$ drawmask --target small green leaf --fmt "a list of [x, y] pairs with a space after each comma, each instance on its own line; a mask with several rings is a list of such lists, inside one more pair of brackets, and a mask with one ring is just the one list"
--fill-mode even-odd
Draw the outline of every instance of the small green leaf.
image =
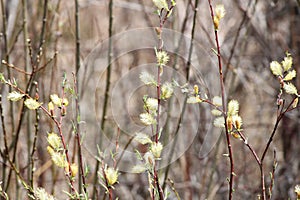
[[171, 2], [172, 6], [176, 6], [176, 1], [175, 0], [171, 0]]
[[136, 149], [135, 150], [136, 156], [138, 160], [143, 160], [143, 158], [139, 151]]
[[3, 73], [0, 73], [0, 82], [2, 83], [6, 83], [5, 77], [4, 77]]
[[210, 49], [214, 52], [212, 53], [216, 53], [214, 54], [218, 55], [218, 52], [213, 48]]

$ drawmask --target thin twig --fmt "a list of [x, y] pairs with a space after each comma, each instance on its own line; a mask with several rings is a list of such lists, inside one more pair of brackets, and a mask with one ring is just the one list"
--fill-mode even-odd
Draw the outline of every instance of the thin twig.
[[[32, 88], [32, 84], [36, 74], [35, 72], [38, 67], [40, 61], [39, 59], [42, 53], [42, 46], [44, 42], [44, 38], [46, 26], [46, 21], [48, 6], [48, 0], [45, 0], [44, 3], [43, 21], [42, 25], [42, 29], [40, 37], [40, 43], [38, 52], [35, 60], [34, 61], [32, 53], [31, 44], [29, 40], [29, 52], [31, 59], [32, 71], [29, 79], [26, 86], [26, 93], [29, 94]], [[14, 139], [12, 143], [13, 147], [13, 153], [12, 162], [15, 163], [18, 144], [22, 123], [25, 116], [25, 107], [23, 103], [20, 109], [21, 110], [20, 114], [19, 121]], [[9, 187], [12, 173], [12, 170], [10, 169], [8, 177], [8, 182], [6, 186], [5, 191], [7, 191]], [[9, 62], [8, 59], [5, 61]]]
[[[66, 171], [66, 175], [68, 178], [72, 192], [76, 195], [76, 191], [74, 187], [74, 179], [72, 179], [71, 172], [71, 162], [70, 162], [68, 150], [67, 145], [65, 141], [64, 136], [62, 132], [62, 127], [63, 115], [61, 114], [59, 118], [59, 119], [54, 118], [50, 111], [46, 110], [48, 109], [42, 105], [39, 108], [54, 122], [58, 130], [62, 143], [64, 151], [68, 165], [68, 171]], [[12, 81], [6, 81], [6, 84], [10, 86], [22, 94], [25, 95], [26, 98], [31, 98], [30, 95], [15, 85], [10, 82]], [[64, 85], [63, 83], [62, 90], [62, 99], [64, 99]], [[62, 104], [62, 108], [60, 109], [64, 109], [64, 104]], [[11, 160], [12, 163], [14, 163], [14, 161], [15, 160]], [[11, 168], [11, 172], [12, 171], [15, 169]], [[14, 155], [13, 159], [16, 157]], [[23, 107], [25, 107], [23, 103]]]
[[2, 177], [4, 178], [6, 174], [5, 171], [6, 173], [6, 165], [7, 167], [6, 162], [8, 158], [9, 160], [9, 151], [7, 141], [7, 133], [5, 123], [6, 125], [5, 121], [3, 108], [2, 99], [2, 95], [0, 95], [0, 108], [1, 122], [3, 135], [4, 145], [4, 149], [3, 162], [2, 167], [3, 165], [2, 172]]
[[[102, 143], [102, 131], [104, 131], [106, 120], [106, 115], [108, 103], [110, 88], [111, 71], [112, 51], [113, 50], [112, 43], [113, 26], [113, 0], [110, 0], [109, 3], [109, 27], [108, 31], [109, 35], [109, 43], [107, 59], [108, 62], [106, 78], [106, 83], [104, 97], [104, 101], [103, 105], [101, 121], [100, 138], [99, 145], [101, 149]], [[96, 195], [97, 184], [96, 184], [98, 179], [97, 175], [94, 176], [93, 187], [93, 193], [92, 198], [95, 199]], [[95, 174], [97, 174], [98, 169], [99, 171], [99, 166], [100, 164], [98, 160], [96, 162], [95, 170]]]
[[76, 37], [75, 41], [76, 45], [76, 51], [75, 58], [76, 72], [74, 78], [74, 84], [76, 97], [75, 99], [76, 109], [75, 113], [76, 119], [76, 130], [75, 134], [77, 142], [78, 150], [78, 164], [80, 169], [80, 173], [78, 175], [78, 186], [80, 194], [82, 190], [82, 185], [83, 187], [84, 193], [87, 193], [85, 177], [84, 173], [84, 169], [82, 155], [81, 141], [80, 130], [80, 123], [78, 119], [80, 118], [80, 111], [79, 96], [78, 91], [79, 85], [78, 81], [79, 75], [78, 73], [80, 68], [80, 37], [79, 16], [79, 7], [78, 0], [75, 0], [75, 33]]
[[[215, 27], [214, 34], [215, 32], [215, 39], [217, 50], [218, 63], [219, 71], [219, 75], [221, 91], [222, 101], [223, 115], [225, 123], [225, 132], [227, 144], [228, 151], [230, 163], [230, 169], [229, 188], [229, 194], [228, 192], [229, 198], [228, 196], [229, 200], [233, 199], [232, 198], [233, 192], [233, 185], [234, 169], [234, 165], [232, 149], [230, 141], [230, 136], [228, 131], [227, 122], [227, 113], [226, 102], [227, 102], [225, 94], [225, 89], [223, 73], [222, 65], [220, 48], [218, 36], [218, 31]], [[214, 19], [214, 12], [212, 7], [211, 0], [208, 0], [209, 5], [210, 9], [211, 16], [212, 22]]]
[[2, 60], [2, 64], [5, 65], [9, 68], [11, 68], [21, 73], [26, 75], [30, 75], [32, 73], [29, 73], [22, 69], [17, 67], [12, 64], [8, 63], [6, 60]]
[[[191, 59], [193, 51], [194, 38], [195, 34], [196, 23], [198, 8], [198, 0], [195, 0], [194, 14], [193, 19], [193, 23], [191, 33], [191, 39], [189, 51], [188, 55], [188, 59], [186, 63], [186, 80], [189, 81], [190, 77], [190, 71]], [[175, 136], [172, 146], [171, 151], [168, 162], [169, 164], [173, 156], [175, 146], [177, 145], [178, 137], [178, 133], [181, 127], [182, 123], [183, 117], [185, 113], [187, 101], [187, 95], [184, 100], [183, 109], [182, 107], [181, 113], [179, 118], [174, 136]], [[164, 181], [162, 189], [163, 188], [164, 190], [166, 186], [166, 182], [169, 170], [169, 166], [168, 166], [165, 173]], [[179, 42], [179, 45], [180, 45], [182, 39], [182, 35]], [[178, 48], [179, 50], [179, 46], [178, 45]], [[184, 29], [181, 30], [184, 31]], [[187, 14], [186, 17], [187, 19]]]
[[[73, 75], [75, 92], [76, 96], [75, 98], [76, 106], [76, 110], [77, 115], [75, 115], [76, 117], [76, 126], [75, 135], [77, 143], [78, 149], [78, 163], [80, 171], [78, 179], [79, 179], [79, 191], [81, 194], [81, 189], [83, 185], [84, 194], [85, 193], [87, 193], [86, 186], [86, 182], [85, 178], [83, 162], [82, 153], [81, 137], [80, 133], [79, 118], [80, 113], [79, 106], [79, 102], [78, 87], [78, 83], [76, 78], [74, 74]], [[81, 182], [82, 180], [82, 184]]]
[[[176, 66], [178, 61], [178, 54], [180, 47], [181, 47], [184, 36], [184, 32], [186, 28], [187, 21], [189, 12], [189, 5], [191, 4], [191, 0], [189, 0], [187, 6], [185, 14], [185, 17], [182, 24], [181, 30], [181, 34], [178, 42], [177, 47], [174, 54], [175, 54], [173, 69], [175, 69]], [[177, 125], [176, 130], [174, 136], [175, 136], [171, 149], [170, 154], [168, 157], [168, 162], [166, 163], [170, 163], [174, 153], [174, 150], [176, 146], [178, 139], [177, 134], [180, 128], [182, 119], [183, 117], [185, 108], [184, 108], [183, 108], [180, 115]], [[165, 131], [166, 135], [169, 135], [168, 125], [169, 123], [171, 110], [172, 108], [170, 103], [168, 107], [168, 115], [166, 120]], [[164, 179], [162, 189], [164, 190], [167, 184], [167, 180], [169, 172], [171, 165], [168, 165], [166, 168], [164, 176]], [[175, 74], [175, 70], [174, 70], [172, 76], [172, 78]], [[186, 101], [185, 99], [183, 107], [184, 106], [185, 107]]]
[[[29, 182], [30, 180], [30, 185], [33, 189], [33, 175], [35, 170], [33, 169], [35, 168], [34, 165], [34, 155], [36, 151], [37, 135], [38, 137], [39, 127], [39, 122], [40, 118], [39, 114], [39, 110], [37, 109], [35, 112], [35, 125], [34, 123], [35, 128], [35, 132], [32, 146], [32, 150], [30, 154], [30, 168], [29, 166], [30, 173], [30, 177]], [[36, 92], [38, 95], [38, 87], [36, 84]]]
[[274, 153], [273, 158], [273, 163], [272, 172], [270, 173], [271, 183], [269, 189], [269, 199], [273, 198], [272, 197], [272, 192], [275, 181], [275, 172], [277, 167], [277, 163], [276, 150], [274, 150], [273, 155]]
[[260, 160], [261, 164], [260, 166], [261, 178], [261, 184], [262, 200], [265, 200], [266, 198], [266, 190], [265, 181], [264, 166], [263, 168], [264, 163], [264, 159], [269, 148], [272, 142], [275, 135], [276, 131], [278, 128], [280, 122], [286, 113], [294, 109], [293, 107], [292, 109], [292, 105], [295, 99], [296, 98], [294, 98], [283, 112], [284, 102], [278, 109], [280, 110], [279, 115], [278, 115], [272, 132], [270, 136], [266, 146], [264, 150]]
[[[236, 49], [236, 45], [237, 45], [240, 34], [241, 31], [244, 24], [248, 18], [247, 17], [247, 11], [249, 10], [245, 10], [243, 16], [243, 17], [238, 27], [237, 33], [236, 33], [233, 44], [231, 48], [229, 58], [228, 58], [224, 74], [224, 80], [226, 80], [227, 75], [229, 68], [231, 64], [231, 61], [233, 57], [234, 53]], [[247, 8], [249, 8], [251, 1], [249, 1], [248, 4]]]

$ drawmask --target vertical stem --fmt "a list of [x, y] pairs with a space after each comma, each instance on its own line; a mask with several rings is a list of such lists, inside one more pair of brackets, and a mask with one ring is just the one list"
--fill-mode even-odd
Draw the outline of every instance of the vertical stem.
[[85, 193], [87, 192], [86, 187], [85, 179], [84, 175], [83, 162], [82, 158], [81, 141], [79, 120], [80, 116], [80, 111], [79, 98], [78, 89], [79, 85], [77, 79], [78, 81], [78, 74], [80, 66], [80, 36], [79, 17], [79, 7], [78, 0], [75, 0], [75, 20], [76, 48], [76, 56], [75, 60], [76, 70], [76, 77], [74, 77], [75, 83], [76, 97], [75, 102], [76, 100], [76, 109], [75, 113], [76, 119], [76, 130], [75, 134], [77, 142], [78, 150], [78, 165], [80, 170], [78, 176], [78, 185], [79, 193], [83, 192], [82, 191], [82, 185]]
[[[30, 174], [29, 181], [30, 187], [34, 188], [33, 187], [33, 182], [34, 166], [34, 156], [36, 149], [37, 136], [39, 131], [39, 122], [40, 118], [39, 113], [39, 109], [37, 109], [35, 115], [36, 113], [35, 126], [34, 124], [35, 128], [35, 131], [34, 138], [32, 146], [32, 149], [30, 155], [30, 165], [29, 169], [30, 173], [28, 174]], [[36, 91], [38, 94], [38, 88], [36, 85]], [[28, 147], [29, 149], [31, 148], [29, 147]], [[29, 137], [28, 139], [30, 139]]]
[[[104, 101], [102, 113], [101, 122], [101, 131], [104, 131], [106, 119], [106, 116], [108, 101], [110, 89], [111, 67], [112, 55], [112, 39], [111, 39], [113, 32], [113, 0], [109, 0], [109, 30], [108, 28], [109, 38], [108, 57], [108, 64], [106, 78], [106, 84], [105, 88]], [[93, 183], [93, 192], [92, 199], [95, 199], [96, 197], [97, 189], [96, 184], [97, 186], [98, 175], [97, 177], [97, 172], [99, 169], [100, 163], [101, 162], [97, 159], [96, 163], [94, 180]], [[102, 145], [102, 135], [103, 133], [101, 132], [100, 137], [99, 146], [101, 149]]]
[[157, 111], [156, 123], [156, 127], [155, 142], [158, 143], [159, 137], [158, 139], [160, 128], [160, 106], [161, 102], [159, 101], [161, 101], [160, 92], [161, 85], [160, 74], [161, 66], [158, 66], [157, 69], [157, 98], [158, 102]]
[[198, 5], [199, 0], [195, 0], [195, 4], [194, 7], [195, 5], [194, 12], [193, 21], [191, 33], [191, 41], [189, 50], [188, 59], [186, 66], [186, 79], [189, 80], [190, 74], [191, 56], [192, 58], [193, 48], [194, 40], [196, 24], [197, 19]]
[[262, 200], [264, 200], [266, 199], [265, 182], [265, 178], [263, 165], [264, 159], [269, 148], [271, 143], [272, 143], [273, 139], [274, 136], [278, 127], [279, 123], [284, 115], [288, 110], [290, 108], [291, 104], [290, 104], [287, 109], [283, 112], [281, 111], [280, 115], [278, 116], [274, 127], [271, 135], [265, 148], [261, 158], [260, 160], [260, 164], [261, 180], [261, 184]]
[[[158, 143], [159, 139], [160, 129], [160, 115], [161, 95], [161, 71], [163, 67], [163, 65], [158, 63], [157, 68], [157, 88], [156, 86], [157, 92], [156, 90], [157, 96], [157, 107], [156, 126], [155, 143]], [[169, 14], [174, 7], [173, 4], [169, 9], [169, 10], [164, 13], [163, 7], [160, 11], [159, 18], [160, 24], [158, 30], [158, 47], [157, 52], [161, 52], [163, 48], [163, 42], [162, 38], [163, 26], [167, 19]], [[153, 171], [154, 186], [157, 190], [159, 194], [159, 198], [160, 200], [164, 199], [164, 196], [162, 188], [159, 183], [158, 173], [156, 169], [156, 162], [155, 162]], [[155, 194], [153, 191], [153, 198], [155, 198]]]
[[[1, 103], [0, 107], [1, 113], [2, 126], [4, 137], [4, 144], [6, 145], [5, 148], [4, 153], [5, 157], [3, 157], [3, 163], [2, 176], [2, 180], [5, 180], [6, 172], [6, 163], [9, 151], [8, 150], [7, 141], [5, 124], [4, 120], [4, 116], [2, 104], [2, 96], [0, 104]], [[2, 17], [2, 21], [3, 31], [2, 29], [3, 34], [4, 46], [1, 55], [1, 60], [5, 57], [7, 58], [4, 59], [8, 59], [6, 56], [7, 56], [7, 43], [6, 24], [6, 14], [3, 0], [1, 0], [1, 7]], [[10, 70], [8, 67], [8, 74], [10, 78]], [[5, 184], [8, 184], [4, 182], [3, 184], [3, 188], [5, 188]], [[3, 86], [1, 89], [1, 94], [3, 90]], [[14, 128], [14, 124], [12, 124], [12, 129]], [[1, 72], [2, 70], [2, 64], [0, 64], [1, 66]], [[12, 123], [14, 123], [13, 117], [12, 119]], [[7, 61], [8, 63], [10, 62], [8, 61]], [[8, 180], [7, 182], [9, 182]]]
[[[1, 10], [2, 14], [3, 36], [4, 44], [3, 51], [3, 55], [1, 55], [1, 62], [4, 58], [6, 62], [9, 63], [8, 43], [7, 28], [7, 18], [5, 6], [3, 0], [1, 0]], [[14, 118], [14, 106], [12, 102], [10, 102], [10, 116], [12, 125], [10, 126], [12, 127], [11, 131], [14, 132], [15, 125]], [[11, 71], [9, 67], [7, 69], [7, 74], [10, 79], [11, 77]], [[9, 92], [11, 92], [11, 87], [9, 87]]]
[[75, 2], [75, 31], [76, 39], [75, 37], [76, 47], [76, 56], [75, 61], [76, 63], [75, 62], [76, 68], [76, 78], [78, 78], [78, 73], [80, 66], [80, 35], [79, 18], [79, 7], [78, 0], [74, 0]]
[[[176, 48], [174, 61], [173, 68], [174, 68], [174, 70], [178, 60], [178, 53], [182, 43], [184, 31], [185, 31], [187, 21], [189, 12], [189, 7], [191, 3], [191, 0], [189, 0], [186, 8], [184, 21], [183, 21], [181, 29], [181, 35], [178, 42], [177, 48]], [[181, 126], [181, 123], [185, 112], [186, 102], [187, 97], [184, 102], [185, 102], [182, 109], [179, 120], [178, 121], [174, 135], [175, 136], [174, 141], [172, 145], [170, 153], [168, 157], [168, 163], [170, 163], [174, 153], [174, 150], [177, 144], [178, 139], [177, 134], [178, 133]], [[171, 165], [169, 165], [166, 167], [165, 174], [162, 189], [164, 190], [167, 184], [167, 180], [169, 172]], [[170, 118], [169, 114], [168, 115], [165, 127], [168, 128], [169, 118]], [[167, 113], [171, 113], [170, 112], [172, 108], [170, 103], [168, 109], [169, 112]], [[169, 133], [169, 129], [165, 130], [166, 135], [170, 134]], [[189, 79], [188, 77], [187, 80]]]
[[[190, 70], [191, 60], [193, 49], [194, 39], [196, 24], [197, 14], [198, 8], [198, 4], [199, 0], [195, 0], [195, 4], [193, 20], [191, 34], [191, 41], [189, 49], [188, 59], [186, 65], [186, 80], [188, 81], [190, 77]], [[174, 149], [177, 143], [178, 136], [177, 135], [180, 129], [183, 118], [186, 108], [186, 104], [187, 96], [184, 101], [183, 107], [180, 116], [179, 121], [178, 121], [175, 133], [175, 138], [172, 146], [172, 150], [170, 155], [169, 158], [169, 162], [168, 162], [169, 164], [173, 156]], [[163, 186], [163, 190], [166, 186], [166, 182], [169, 170], [169, 166], [168, 166], [165, 173], [164, 181]], [[179, 48], [181, 43], [182, 37], [180, 39], [178, 48]], [[184, 30], [185, 29], [182, 29], [182, 34]]]
[[262, 200], [265, 200], [266, 199], [265, 186], [265, 180], [264, 176], [265, 178], [263, 164], [262, 162], [259, 167], [260, 167], [261, 178], [260, 176], [261, 180], [261, 190], [262, 194], [261, 192], [262, 196]]
[[[231, 200], [232, 199], [233, 187], [234, 167], [234, 165], [232, 149], [230, 141], [230, 136], [228, 132], [227, 121], [227, 113], [226, 102], [227, 104], [225, 93], [225, 89], [224, 82], [222, 65], [220, 48], [218, 36], [218, 30], [215, 29], [214, 34], [215, 32], [215, 39], [217, 48], [217, 52], [219, 73], [220, 84], [221, 88], [222, 104], [223, 113], [225, 124], [225, 132], [227, 144], [228, 151], [230, 162], [230, 169], [229, 188], [229, 200]], [[214, 18], [214, 14], [211, 2], [211, 0], [208, 0], [212, 21]]]
[[[22, 123], [25, 116], [25, 110], [26, 110], [24, 105], [23, 103], [20, 109], [21, 110], [20, 115], [19, 122], [16, 130], [16, 134], [13, 143], [13, 153], [12, 162], [14, 163], [16, 159], [17, 148], [20, 134], [21, 128]], [[45, 32], [46, 27], [46, 23], [47, 19], [46, 20], [47, 14], [48, 4], [48, 0], [45, 0], [44, 3], [44, 7], [43, 5], [44, 10], [43, 17], [42, 22], [43, 20], [41, 31], [39, 49], [37, 54], [37, 58], [38, 58], [41, 52], [41, 48], [44, 42]], [[26, 93], [29, 94], [32, 88], [32, 83], [35, 78], [37, 67], [38, 69], [39, 59], [37, 59], [34, 63], [31, 57], [32, 71], [26, 87]], [[8, 182], [6, 186], [5, 191], [7, 191], [9, 187], [10, 182], [13, 169], [10, 169], [9, 171], [8, 178]], [[31, 49], [29, 49], [30, 51], [30, 56], [33, 56], [32, 55]]]
[[[160, 79], [161, 69], [163, 66], [159, 65], [157, 65], [157, 98], [158, 102], [157, 107], [156, 127], [155, 142], [158, 143], [158, 139], [160, 126], [160, 109], [161, 99], [160, 95], [161, 81]], [[158, 41], [158, 52], [161, 52], [163, 47], [163, 42], [161, 36], [163, 29], [162, 31], [163, 25], [164, 23], [162, 13], [163, 15], [163, 8], [160, 12], [160, 18], [159, 16], [160, 21], [159, 32], [160, 30]]]
[[6, 161], [9, 160], [9, 153], [7, 141], [7, 134], [5, 125], [5, 121], [3, 108], [2, 99], [2, 95], [0, 95], [0, 113], [2, 129], [4, 142], [3, 158], [2, 169], [2, 180], [5, 180], [6, 173], [4, 172], [6, 172], [5, 167], [6, 169]]
[[[38, 51], [42, 51], [41, 50], [41, 46], [42, 47], [45, 41], [45, 32], [46, 28], [47, 16], [48, 4], [48, 0], [44, 0], [43, 13], [42, 26], [40, 38], [39, 48]], [[40, 52], [38, 52], [39, 55]]]
[[[27, 0], [22, 0], [22, 11], [23, 25], [22, 23], [23, 35], [24, 53], [24, 66], [25, 64], [24, 70], [25, 72], [29, 72], [28, 52], [27, 41], [28, 37], [27, 22]], [[27, 140], [28, 158], [28, 163], [30, 163], [32, 162], [31, 153], [32, 153], [30, 148], [31, 144], [31, 128], [30, 123], [31, 125], [31, 112], [28, 112], [27, 115]], [[29, 168], [28, 173], [28, 180], [31, 180], [33, 172], [32, 173], [32, 169], [33, 168]], [[28, 79], [28, 78], [25, 74], [25, 79], [27, 83]], [[32, 167], [32, 165], [30, 166]]]

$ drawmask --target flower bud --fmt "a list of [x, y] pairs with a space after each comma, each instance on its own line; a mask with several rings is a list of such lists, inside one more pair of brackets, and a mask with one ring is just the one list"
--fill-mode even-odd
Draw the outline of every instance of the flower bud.
[[163, 145], [159, 142], [157, 143], [152, 143], [151, 147], [151, 151], [152, 153], [155, 158], [160, 158], [163, 147]]
[[115, 168], [107, 167], [104, 171], [107, 182], [109, 186], [113, 185], [114, 184], [118, 181], [118, 170], [113, 169]]
[[52, 117], [54, 116], [54, 104], [51, 102], [49, 102], [48, 105], [48, 109]]
[[71, 174], [72, 177], [75, 177], [77, 175], [78, 171], [78, 166], [74, 163], [69, 166], [68, 164], [65, 168], [65, 171]]
[[232, 117], [227, 117], [227, 127], [229, 132], [232, 131], [233, 128], [233, 124]]

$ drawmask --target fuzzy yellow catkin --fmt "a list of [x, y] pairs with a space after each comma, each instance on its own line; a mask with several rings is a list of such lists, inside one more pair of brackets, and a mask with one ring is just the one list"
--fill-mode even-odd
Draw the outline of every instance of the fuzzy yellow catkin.
[[224, 5], [220, 4], [218, 5], [216, 5], [215, 10], [215, 15], [213, 19], [213, 23], [214, 23], [215, 30], [218, 30], [219, 29], [219, 25], [220, 21], [225, 15], [226, 14], [225, 10]]
[[163, 145], [159, 142], [155, 143], [152, 143], [151, 147], [151, 151], [155, 158], [160, 158], [163, 147]]
[[52, 101], [51, 100], [48, 104], [48, 110], [49, 110], [51, 114], [51, 116], [54, 111], [54, 105]]
[[70, 165], [70, 168], [68, 164], [65, 168], [65, 171], [69, 173], [70, 171], [71, 176], [74, 177], [76, 176], [78, 172], [78, 168], [77, 164], [74, 163]]
[[118, 180], [118, 170], [116, 170], [110, 167], [108, 167], [104, 170], [106, 178], [106, 179], [109, 185], [111, 185], [115, 184]]
[[169, 57], [167, 53], [168, 52], [162, 51], [158, 51], [156, 55], [157, 59], [157, 62], [159, 66], [164, 66], [168, 63], [169, 59]]
[[228, 104], [228, 116], [233, 116], [238, 114], [239, 108], [239, 104], [237, 100], [230, 100]]
[[300, 185], [296, 185], [295, 188], [295, 190], [294, 190], [297, 196], [297, 199], [300, 199]]
[[228, 131], [232, 131], [233, 127], [233, 124], [232, 117], [231, 116], [227, 117], [227, 118], [226, 122], [227, 120], [227, 125]]
[[199, 90], [198, 85], [194, 85], [194, 94], [197, 95], [199, 94]]
[[174, 89], [171, 83], [167, 82], [166, 82], [162, 85], [161, 90], [161, 99], [165, 100], [166, 99], [170, 98], [172, 95], [174, 91]]
[[167, 1], [165, 0], [153, 0], [154, 5], [160, 10], [163, 9], [169, 10], [168, 7]]

